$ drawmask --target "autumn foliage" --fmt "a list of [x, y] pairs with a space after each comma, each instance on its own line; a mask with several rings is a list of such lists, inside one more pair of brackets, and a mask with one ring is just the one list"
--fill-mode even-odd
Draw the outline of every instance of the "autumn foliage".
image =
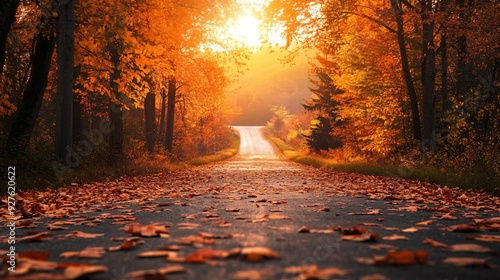
[[[329, 131], [329, 139], [341, 138], [342, 148], [324, 147], [325, 151], [330, 150], [340, 161], [349, 159], [432, 165], [454, 169], [458, 171], [489, 174], [490, 178], [498, 177], [500, 173], [498, 157], [498, 138], [500, 126], [499, 95], [499, 45], [500, 23], [498, 19], [499, 7], [497, 1], [398, 1], [320, 1], [271, 1], [267, 8], [270, 24], [279, 25], [283, 28], [290, 48], [311, 47], [317, 51], [318, 57], [311, 68], [311, 82], [316, 85], [320, 81], [329, 81], [322, 88], [332, 93], [330, 99], [320, 102], [324, 107], [333, 102], [338, 105], [330, 110], [329, 122], [338, 123]], [[325, 121], [325, 112], [318, 108], [309, 135], [313, 135]], [[312, 97], [307, 103], [316, 103], [324, 97], [317, 87], [312, 87]], [[343, 94], [334, 94], [336, 89], [342, 90]], [[312, 141], [311, 149], [318, 150]]]
[[91, 162], [99, 161], [114, 164], [125, 164], [147, 153], [172, 161], [183, 160], [200, 155], [211, 154], [228, 146], [230, 133], [226, 125], [230, 121], [225, 99], [225, 89], [229, 82], [224, 69], [224, 62], [240, 59], [240, 50], [230, 49], [228, 41], [219, 41], [216, 34], [236, 9], [234, 1], [224, 0], [190, 1], [149, 1], [145, 3], [133, 0], [75, 1], [74, 87], [72, 126], [73, 144], [66, 147], [61, 161], [52, 157], [57, 101], [56, 55], [53, 48], [44, 48], [44, 55], [50, 59], [46, 65], [48, 74], [46, 87], [41, 81], [32, 81], [40, 86], [35, 99], [30, 83], [38, 68], [36, 47], [41, 45], [42, 39], [52, 38], [55, 33], [59, 9], [52, 1], [19, 1], [13, 25], [3, 26], [9, 33], [8, 39], [1, 44], [6, 46], [6, 57], [0, 77], [0, 109], [2, 146], [8, 158], [22, 160], [27, 155], [42, 158], [57, 177]]

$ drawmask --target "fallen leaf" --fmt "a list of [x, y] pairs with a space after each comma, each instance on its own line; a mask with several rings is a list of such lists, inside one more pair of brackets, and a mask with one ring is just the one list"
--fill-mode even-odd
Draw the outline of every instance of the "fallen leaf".
[[481, 245], [469, 243], [465, 244], [456, 244], [448, 246], [448, 250], [455, 252], [465, 252], [484, 253], [491, 253], [494, 251], [489, 248]]
[[477, 236], [467, 236], [466, 238], [468, 239], [480, 241], [487, 242], [500, 242], [500, 235], [481, 235]]
[[144, 242], [142, 239], [135, 237], [131, 238], [127, 238], [123, 241], [121, 245], [117, 246], [112, 246], [108, 247], [108, 251], [115, 251], [124, 250], [128, 250], [134, 247], [139, 244], [144, 244]]
[[412, 227], [404, 229], [403, 228], [402, 232], [407, 233], [412, 233], [418, 231], [419, 229], [415, 227]]
[[96, 258], [98, 259], [103, 257], [105, 253], [105, 252], [104, 248], [100, 247], [88, 247], [80, 251], [72, 251], [64, 252], [59, 255], [59, 257], [64, 258]]
[[168, 257], [173, 252], [165, 251], [148, 251], [138, 254], [137, 256], [141, 258], [149, 258], [164, 257]]
[[477, 225], [471, 224], [460, 224], [456, 225], [453, 225], [448, 227], [442, 228], [441, 229], [441, 230], [457, 232], [472, 232], [479, 231], [479, 227]]
[[391, 241], [398, 240], [409, 240], [409, 238], [405, 236], [394, 234], [393, 235], [387, 236], [382, 237], [383, 240], [387, 240]]
[[321, 280], [325, 279], [326, 280], [332, 277], [337, 276], [343, 276], [348, 273], [348, 271], [332, 267], [319, 269], [316, 265], [307, 266], [289, 267], [285, 268], [285, 273], [294, 274], [300, 274], [297, 279], [306, 279], [313, 280], [311, 279]]
[[241, 249], [240, 253], [243, 257], [245, 260], [254, 262], [259, 261], [261, 261], [267, 259], [279, 259], [280, 255], [276, 252], [268, 248], [264, 247], [246, 247]]
[[433, 224], [435, 222], [432, 220], [425, 220], [427, 221], [423, 221], [415, 224], [415, 225], [420, 226], [428, 226]]
[[446, 248], [449, 246], [445, 244], [431, 239], [430, 238], [426, 238], [423, 242], [423, 244], [427, 244], [431, 245], [435, 247], [442, 248]]
[[48, 235], [51, 233], [49, 232], [41, 232], [39, 233], [25, 236], [20, 238], [16, 237], [15, 241], [18, 242], [38, 242], [45, 241], [49, 240]]
[[81, 238], [92, 239], [98, 237], [104, 236], [104, 234], [99, 234], [87, 233], [80, 231], [73, 231], [66, 235], [68, 237], [74, 237]]
[[83, 265], [79, 266], [70, 266], [65, 269], [64, 274], [68, 279], [75, 279], [92, 274], [104, 272], [108, 271], [108, 269], [106, 266], [96, 265]]
[[384, 258], [375, 258], [375, 264], [385, 264], [402, 265], [406, 265], [418, 263], [423, 263], [427, 262], [428, 257], [426, 252], [422, 251], [415, 251], [415, 252], [408, 250], [403, 250], [401, 251], [389, 251]]
[[166, 266], [166, 267], [154, 270], [144, 270], [134, 271], [127, 273], [127, 278], [136, 279], [165, 279], [164, 277], [169, 274], [182, 273], [186, 272], [186, 270], [183, 266], [177, 265], [173, 265], [171, 266]]
[[457, 266], [462, 267], [478, 267], [493, 268], [494, 266], [486, 261], [488, 260], [486, 259], [481, 258], [463, 257], [450, 257], [443, 260], [443, 263]]
[[340, 239], [344, 240], [358, 242], [377, 241], [378, 237], [379, 236], [375, 233], [370, 233], [366, 232], [368, 233], [349, 235], [345, 235]]

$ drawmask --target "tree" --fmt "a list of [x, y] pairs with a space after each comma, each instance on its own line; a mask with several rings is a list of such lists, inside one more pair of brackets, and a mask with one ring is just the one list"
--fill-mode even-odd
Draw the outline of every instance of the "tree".
[[64, 1], [59, 1], [57, 25], [57, 63], [58, 67], [57, 90], [58, 97], [55, 139], [55, 158], [61, 163], [66, 162], [71, 165], [71, 147], [73, 143], [73, 102], [74, 66], [74, 37], [75, 15], [74, 11], [75, 5], [75, 0], [66, 0]]
[[7, 39], [9, 34], [10, 28], [15, 19], [16, 12], [20, 2], [20, 0], [3, 0], [0, 6], [0, 75], [2, 75], [3, 70], [5, 61], [6, 53]]
[[305, 110], [315, 112], [316, 117], [311, 126], [311, 132], [306, 138], [308, 145], [311, 149], [317, 152], [321, 150], [326, 150], [338, 148], [342, 146], [342, 141], [337, 135], [336, 130], [340, 128], [341, 123], [339, 120], [339, 110], [340, 102], [336, 100], [337, 96], [345, 92], [335, 86], [330, 76], [334, 68], [334, 64], [326, 51], [322, 51], [315, 57], [319, 65], [313, 65], [310, 77], [310, 83], [315, 86], [309, 88], [314, 97], [302, 104]]
[[50, 68], [52, 56], [55, 44], [54, 29], [53, 31], [55, 18], [43, 16], [40, 23], [40, 28], [36, 36], [35, 47], [30, 59], [31, 69], [29, 79], [24, 90], [21, 103], [17, 111], [15, 119], [12, 124], [6, 144], [6, 150], [9, 156], [16, 159], [20, 153], [24, 153], [27, 149], [31, 136], [43, 99], [48, 79], [48, 75]]

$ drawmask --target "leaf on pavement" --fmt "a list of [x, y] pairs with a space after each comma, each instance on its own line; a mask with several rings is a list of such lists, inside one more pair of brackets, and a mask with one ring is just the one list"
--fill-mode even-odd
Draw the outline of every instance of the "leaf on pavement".
[[352, 241], [356, 242], [360, 242], [377, 241], [378, 237], [379, 236], [375, 233], [371, 233], [367, 232], [367, 233], [358, 234], [350, 235], [346, 235], [342, 236], [342, 240]]
[[136, 223], [125, 226], [123, 229], [129, 234], [145, 237], [156, 237], [161, 235], [159, 234], [167, 234], [169, 233], [165, 225], [143, 225]]
[[201, 226], [199, 225], [201, 224], [191, 223], [180, 223], [176, 225], [179, 227], [177, 228], [187, 230], [192, 229], [196, 229]]
[[87, 233], [80, 231], [73, 231], [64, 237], [72, 237], [81, 238], [92, 239], [98, 237], [104, 236], [104, 233], [100, 234]]
[[450, 257], [443, 260], [443, 263], [457, 266], [462, 267], [476, 267], [491, 268], [496, 267], [488, 262], [487, 263], [487, 259], [483, 258], [462, 257], [461, 257]]
[[401, 235], [393, 234], [394, 235], [386, 236], [382, 237], [383, 240], [393, 241], [396, 240], [409, 240], [409, 238], [405, 236]]
[[419, 229], [415, 227], [412, 227], [404, 229], [403, 228], [402, 232], [407, 233], [412, 233], [418, 231]]
[[182, 273], [186, 272], [187, 270], [183, 266], [177, 265], [173, 265], [169, 266], [166, 266], [166, 267], [155, 270], [144, 270], [134, 271], [127, 273], [127, 278], [134, 279], [143, 279], [147, 280], [160, 279], [165, 279], [165, 276], [169, 274]]
[[481, 245], [469, 243], [465, 243], [467, 244], [456, 244], [448, 246], [448, 250], [455, 252], [465, 252], [484, 253], [491, 253], [494, 251], [489, 248]]
[[134, 247], [139, 244], [144, 244], [144, 242], [141, 238], [135, 237], [131, 238], [127, 238], [123, 241], [121, 245], [117, 246], [112, 246], [108, 247], [108, 250], [111, 251], [128, 250]]
[[435, 222], [432, 220], [425, 220], [427, 221], [423, 221], [415, 224], [417, 226], [428, 226], [433, 224]]
[[468, 236], [466, 237], [467, 239], [480, 241], [487, 242], [500, 242], [500, 235], [480, 235], [476, 236]]
[[57, 225], [53, 223], [51, 223], [47, 225], [46, 228], [47, 229], [51, 231], [58, 230], [65, 230], [69, 229], [69, 228]]
[[64, 258], [101, 258], [103, 257], [105, 253], [105, 249], [101, 247], [88, 247], [80, 251], [72, 251], [64, 252], [59, 255], [59, 257]]
[[172, 251], [168, 251], [161, 250], [157, 251], [149, 251], [143, 252], [137, 255], [140, 258], [151, 258], [164, 257], [168, 257], [171, 253], [172, 255]]
[[45, 241], [49, 240], [48, 235], [51, 233], [49, 232], [42, 232], [31, 235], [28, 235], [20, 238], [16, 237], [15, 241], [18, 242], [38, 242]]
[[214, 239], [210, 238], [205, 238], [200, 236], [190, 235], [181, 238], [177, 240], [177, 243], [181, 245], [201, 246], [206, 245], [215, 245], [216, 243]]
[[389, 251], [386, 256], [382, 257], [374, 257], [374, 264], [381, 264], [402, 265], [407, 265], [419, 263], [426, 263], [428, 259], [426, 251], [418, 251], [403, 250], [399, 251]]
[[299, 274], [298, 279], [314, 279], [321, 280], [325, 279], [326, 280], [332, 277], [337, 276], [344, 276], [349, 271], [340, 269], [333, 267], [324, 268], [320, 269], [315, 264], [310, 266], [289, 267], [285, 268], [285, 272], [291, 274]]
[[477, 225], [473, 224], [460, 224], [456, 225], [453, 225], [448, 227], [442, 228], [441, 229], [441, 230], [457, 232], [474, 232], [479, 231], [479, 227]]
[[423, 244], [427, 244], [431, 245], [435, 247], [442, 248], [446, 248], [449, 246], [445, 244], [434, 240], [429, 238], [426, 238], [423, 242]]
[[347, 214], [349, 215], [379, 215], [381, 214], [380, 209], [374, 209], [368, 212], [351, 212]]
[[76, 279], [92, 274], [104, 272], [108, 271], [108, 269], [106, 266], [96, 265], [81, 265], [79, 266], [70, 266], [65, 269], [64, 274], [67, 278], [68, 279]]
[[247, 247], [241, 249], [240, 253], [243, 258], [244, 259], [248, 261], [255, 262], [264, 260], [269, 259], [279, 259], [280, 255], [276, 252], [266, 247]]

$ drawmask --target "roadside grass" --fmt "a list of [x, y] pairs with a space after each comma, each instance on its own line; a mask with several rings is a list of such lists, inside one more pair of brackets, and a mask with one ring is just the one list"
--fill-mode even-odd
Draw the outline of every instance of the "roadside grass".
[[188, 164], [192, 166], [196, 166], [203, 165], [211, 163], [225, 160], [237, 154], [238, 150], [239, 150], [240, 140], [239, 136], [238, 136], [234, 134], [231, 138], [231, 143], [230, 147], [222, 150], [212, 155], [210, 155], [198, 157], [189, 161]]
[[341, 172], [354, 173], [369, 175], [399, 178], [433, 183], [450, 187], [458, 187], [464, 189], [470, 189], [480, 191], [485, 191], [496, 195], [500, 195], [499, 185], [500, 177], [481, 171], [474, 171], [468, 172], [466, 176], [461, 175], [453, 170], [448, 170], [434, 166], [417, 166], [407, 167], [400, 165], [379, 164], [371, 163], [342, 163], [316, 155], [312, 155], [296, 150], [277, 137], [268, 136], [271, 140], [282, 152], [285, 157], [298, 163], [311, 166], [318, 168], [325, 168]]
[[[231, 137], [231, 142], [230, 146], [211, 155], [203, 156], [184, 161], [176, 162], [171, 162], [168, 156], [158, 153], [151, 157], [146, 151], [140, 155], [136, 154], [127, 156], [124, 163], [109, 164], [106, 158], [106, 151], [104, 145], [95, 148], [93, 152], [85, 158], [79, 166], [73, 169], [54, 169], [50, 145], [37, 149], [36, 152], [26, 154], [22, 159], [14, 163], [5, 159], [0, 155], [0, 165], [5, 174], [1, 177], [0, 182], [3, 186], [7, 186], [7, 166], [15, 166], [16, 170], [16, 191], [38, 190], [42, 190], [48, 187], [55, 188], [73, 183], [81, 184], [106, 181], [124, 176], [135, 176], [166, 172], [202, 165], [224, 160], [237, 154], [240, 142], [238, 134], [233, 133]], [[0, 196], [6, 195], [7, 188], [0, 188]]]

